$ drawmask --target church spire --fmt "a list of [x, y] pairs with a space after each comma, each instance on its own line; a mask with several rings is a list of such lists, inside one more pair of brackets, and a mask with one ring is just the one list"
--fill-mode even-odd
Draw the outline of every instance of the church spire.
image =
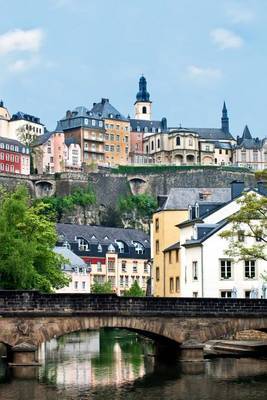
[[146, 80], [144, 76], [141, 76], [139, 82], [139, 91], [136, 96], [136, 101], [140, 102], [141, 101], [145, 102], [149, 102], [150, 96], [150, 95], [147, 90], [147, 84]]
[[228, 114], [226, 106], [225, 101], [224, 102], [222, 112], [221, 124], [221, 128], [223, 132], [228, 133], [229, 133], [229, 121]]

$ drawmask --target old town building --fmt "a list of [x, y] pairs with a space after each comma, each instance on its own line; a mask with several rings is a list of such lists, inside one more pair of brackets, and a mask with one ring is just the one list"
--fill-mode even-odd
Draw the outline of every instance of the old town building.
[[105, 164], [108, 166], [127, 165], [129, 161], [130, 141], [130, 124], [128, 120], [114, 107], [111, 104], [107, 98], [102, 98], [100, 103], [94, 103], [93, 107], [91, 110], [92, 115], [96, 117], [104, 119], [105, 129], [105, 144], [104, 148], [105, 156]]
[[104, 145], [105, 137], [104, 120], [99, 116], [94, 114], [85, 107], [77, 107], [72, 111], [68, 110], [64, 118], [59, 121], [60, 127], [64, 134], [66, 139], [75, 139], [75, 143], [79, 145], [81, 149], [81, 162], [88, 165], [93, 164], [104, 164], [105, 160], [105, 156]]
[[242, 137], [237, 137], [237, 143], [234, 149], [233, 162], [236, 165], [242, 167], [246, 167], [250, 168], [254, 170], [262, 170], [267, 169], [267, 136], [262, 140], [258, 138], [253, 138], [248, 127], [249, 126], [245, 126]]
[[26, 175], [30, 175], [30, 155], [29, 148], [21, 143], [19, 141], [0, 136], [0, 173], [12, 173]]
[[58, 238], [58, 245], [67, 247], [86, 262], [87, 266], [91, 268], [91, 285], [95, 282], [102, 283], [109, 281], [111, 282], [114, 292], [121, 296], [136, 281], [143, 290], [146, 291], [150, 277], [150, 238], [144, 232], [132, 229], [113, 228], [98, 226], [94, 226], [63, 224], [57, 224]]
[[180, 288], [181, 262], [181, 247], [180, 232], [176, 225], [188, 219], [188, 214], [191, 203], [197, 203], [200, 210], [211, 210], [214, 206], [218, 207], [223, 203], [229, 201], [231, 197], [231, 188], [173, 188], [167, 196], [159, 196], [159, 209], [153, 216], [151, 241], [152, 245], [153, 273], [153, 292], [155, 296], [177, 297], [181, 296]]
[[[226, 230], [231, 230], [231, 222], [229, 222], [229, 218], [240, 209], [240, 203], [236, 200], [242, 198], [242, 193], [244, 189], [244, 184], [238, 182], [232, 184], [232, 189], [233, 197], [231, 201], [226, 203], [220, 207], [216, 207], [210, 211], [200, 208], [196, 203], [192, 203], [188, 220], [178, 225], [180, 231], [181, 251], [180, 281], [181, 296], [186, 297], [227, 297], [250, 298], [267, 298], [267, 289], [264, 283], [263, 275], [267, 273], [267, 261], [262, 259], [235, 259], [227, 255], [226, 251], [229, 246], [229, 242], [225, 239], [221, 238], [220, 234]], [[249, 246], [256, 246], [260, 242], [254, 237], [246, 237], [240, 234], [235, 240], [243, 242]], [[258, 190], [254, 192], [259, 196], [267, 194], [267, 190], [260, 184]]]
[[18, 112], [12, 115], [12, 117], [2, 100], [0, 102], [0, 136], [5, 137], [11, 139], [18, 140], [28, 145], [38, 136], [44, 134], [44, 125], [41, 123], [39, 118], [22, 112]]
[[49, 174], [58, 173], [66, 171], [81, 171], [81, 149], [80, 145], [75, 137], [66, 138], [60, 124], [58, 124], [54, 132], [47, 132], [36, 139], [32, 146], [32, 153], [35, 172], [39, 174]]

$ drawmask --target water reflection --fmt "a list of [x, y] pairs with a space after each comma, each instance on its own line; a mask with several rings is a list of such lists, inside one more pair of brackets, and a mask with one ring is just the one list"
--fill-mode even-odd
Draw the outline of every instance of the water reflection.
[[138, 400], [209, 400], [224, 400], [228, 398], [232, 400], [267, 400], [267, 360], [245, 359], [219, 359], [196, 364], [192, 363], [186, 363], [175, 366], [158, 365], [150, 354], [154, 351], [152, 343], [129, 331], [104, 329], [98, 332], [90, 331], [67, 335], [47, 343], [40, 348], [40, 354], [43, 364], [37, 371], [37, 379], [28, 380], [22, 379], [14, 379], [4, 363], [0, 363], [0, 399], [7, 400]]

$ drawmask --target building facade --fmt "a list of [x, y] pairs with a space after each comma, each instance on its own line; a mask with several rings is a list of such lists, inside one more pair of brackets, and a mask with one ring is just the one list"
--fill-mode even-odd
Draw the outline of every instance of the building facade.
[[[227, 230], [231, 229], [231, 224], [227, 219], [240, 209], [240, 204], [234, 199], [204, 216], [198, 220], [193, 218], [179, 225], [181, 242], [181, 295], [187, 297], [227, 297], [250, 298], [267, 298], [267, 288], [262, 275], [267, 273], [267, 261], [258, 259], [236, 260], [226, 255], [229, 244], [227, 240], [220, 237], [220, 234]], [[257, 245], [258, 241], [254, 238], [244, 237], [240, 235], [235, 239], [244, 241], [248, 246]], [[256, 195], [260, 196], [259, 191]], [[194, 204], [192, 208], [197, 207]], [[197, 211], [195, 208], [195, 215]]]
[[110, 166], [127, 165], [129, 161], [130, 143], [130, 125], [129, 120], [124, 117], [115, 107], [113, 107], [107, 98], [102, 98], [100, 103], [94, 103], [91, 113], [95, 116], [101, 117], [104, 121], [105, 127], [104, 154], [105, 152], [105, 165]]
[[254, 170], [262, 170], [267, 169], [267, 137], [261, 140], [258, 138], [253, 138], [249, 130], [248, 126], [245, 126], [242, 137], [237, 137], [237, 143], [234, 149], [233, 162], [237, 166], [250, 168]]
[[57, 229], [59, 237], [58, 242], [59, 245], [70, 249], [77, 255], [83, 259], [91, 270], [91, 286], [94, 282], [103, 283], [109, 280], [112, 285], [113, 291], [119, 295], [123, 295], [126, 290], [129, 290], [133, 283], [137, 281], [140, 287], [146, 292], [148, 288], [148, 282], [150, 279], [150, 241], [149, 236], [142, 232], [132, 229], [112, 228], [97, 226], [74, 225], [64, 224], [57, 224]]
[[30, 151], [28, 147], [19, 142], [19, 141], [0, 136], [0, 172], [5, 173], [12, 173], [26, 175], [30, 175]]

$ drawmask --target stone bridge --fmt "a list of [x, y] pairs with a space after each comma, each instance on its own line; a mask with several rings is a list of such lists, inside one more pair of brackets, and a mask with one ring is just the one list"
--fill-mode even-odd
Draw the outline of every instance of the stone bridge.
[[13, 349], [14, 354], [20, 354], [16, 360], [29, 360], [25, 355], [42, 343], [56, 337], [72, 332], [89, 329], [98, 329], [104, 327], [129, 329], [150, 337], [164, 349], [182, 349], [183, 354], [188, 353], [192, 358], [192, 350], [196, 358], [196, 349], [202, 349], [202, 344], [208, 340], [214, 339], [231, 338], [236, 332], [250, 329], [267, 331], [267, 300], [261, 299], [169, 298], [155, 298], [151, 297], [137, 298], [118, 297], [112, 294], [99, 295], [89, 294], [42, 294], [36, 291], [0, 291], [0, 342], [4, 343]]

